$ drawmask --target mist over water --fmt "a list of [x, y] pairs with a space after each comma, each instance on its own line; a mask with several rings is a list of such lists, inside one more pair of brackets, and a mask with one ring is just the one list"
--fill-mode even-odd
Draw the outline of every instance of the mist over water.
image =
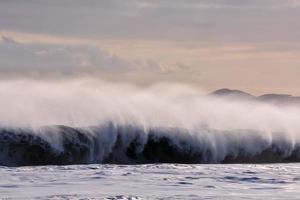
[[98, 125], [110, 121], [117, 123], [135, 125], [145, 127], [176, 127], [190, 129], [199, 128], [204, 126], [209, 128], [225, 130], [236, 129], [255, 129], [268, 132], [281, 131], [288, 132], [292, 136], [297, 137], [300, 127], [299, 121], [300, 117], [300, 108], [290, 106], [280, 107], [263, 103], [229, 99], [224, 99], [207, 95], [209, 93], [188, 85], [169, 83], [161, 83], [145, 88], [140, 88], [136, 86], [124, 83], [113, 83], [92, 79], [85, 79], [84, 80], [52, 81], [14, 80], [0, 82], [0, 109], [3, 114], [0, 117], [0, 124], [4, 126], [28, 126], [33, 127], [47, 125], [90, 126]]
[[[300, 157], [299, 143], [300, 135], [300, 108], [292, 105], [278, 106], [257, 101], [223, 98], [211, 95], [204, 91], [188, 85], [173, 83], [160, 83], [144, 88], [124, 83], [115, 83], [92, 79], [79, 79], [81, 80], [55, 81], [13, 80], [0, 82], [0, 111], [1, 139], [0, 160], [3, 165], [98, 163], [106, 162], [119, 163], [141, 163], [164, 162], [195, 163], [244, 162], [265, 162], [298, 161]], [[27, 151], [31, 151], [31, 157], [25, 157]]]

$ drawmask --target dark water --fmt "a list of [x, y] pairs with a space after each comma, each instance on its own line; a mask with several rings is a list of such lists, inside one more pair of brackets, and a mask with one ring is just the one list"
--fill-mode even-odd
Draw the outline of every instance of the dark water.
[[257, 130], [219, 130], [204, 128], [200, 128], [191, 130], [179, 128], [155, 127], [144, 129], [142, 127], [127, 125], [120, 126], [108, 123], [99, 127], [46, 126], [33, 129], [29, 128], [0, 128], [0, 165], [7, 166], [59, 165], [82, 164], [140, 164], [163, 163], [198, 164], [229, 163], [251, 163], [300, 162], [300, 143], [285, 133], [272, 133], [274, 137], [269, 137], [268, 133]]

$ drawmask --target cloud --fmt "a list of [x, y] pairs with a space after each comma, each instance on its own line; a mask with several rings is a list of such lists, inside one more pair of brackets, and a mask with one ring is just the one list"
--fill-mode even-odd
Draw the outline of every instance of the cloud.
[[8, 36], [2, 36], [0, 43], [0, 71], [1, 75], [12, 75], [19, 76], [34, 75], [38, 76], [47, 75], [60, 75], [67, 76], [88, 75], [92, 76], [102, 74], [120, 75], [126, 73], [134, 73], [137, 75], [141, 73], [161, 73], [166, 74], [175, 73], [183, 69], [184, 65], [186, 70], [188, 67], [181, 63], [173, 65], [169, 65], [155, 60], [130, 60], [122, 58], [118, 55], [110, 53], [106, 50], [91, 45], [77, 44], [72, 45], [68, 44], [34, 43], [21, 43]]
[[298, 25], [298, 19], [300, 18], [299, 5], [299, 1], [295, 0], [253, 0], [249, 1], [233, 0], [166, 0], [162, 1], [154, 0], [129, 0], [125, 1], [117, 0], [106, 0], [102, 1], [92, 0], [83, 1], [79, 0], [53, 0], [49, 2], [35, 0], [21, 1], [12, 0], [0, 2], [0, 29], [5, 30], [13, 30], [22, 32], [41, 33], [56, 35], [72, 36], [90, 38], [96, 38], [154, 40], [169, 40], [176, 41], [181, 40], [223, 42], [229, 43], [236, 42], [272, 42], [276, 41], [283, 42], [299, 42], [300, 27]]
[[141, 82], [152, 81], [170, 80], [186, 82], [193, 81], [206, 87], [213, 88], [228, 86], [236, 87], [258, 91], [258, 88], [264, 88], [268, 91], [272, 88], [279, 88], [282, 78], [289, 79], [285, 87], [300, 91], [296, 86], [290, 86], [293, 80], [293, 85], [299, 85], [297, 75], [299, 71], [300, 28], [299, 24], [300, 8], [298, 0], [161, 0], [56, 0], [47, 1], [31, 0], [24, 1], [11, 0], [0, 2], [0, 34], [5, 35], [0, 41], [0, 78], [10, 75], [24, 76], [32, 74], [38, 76], [54, 74], [73, 76], [79, 76], [84, 75], [112, 77], [116, 80], [123, 78], [130, 81], [137, 80]]
[[57, 74], [70, 75], [80, 73], [109, 72], [107, 73], [121, 73], [129, 70], [133, 67], [130, 62], [115, 55], [113, 55], [102, 49], [96, 47], [85, 45], [65, 45], [33, 43], [20, 43], [11, 38], [6, 36], [2, 36], [2, 40], [0, 43], [0, 72], [7, 74], [41, 74], [39, 75], [48, 74]]

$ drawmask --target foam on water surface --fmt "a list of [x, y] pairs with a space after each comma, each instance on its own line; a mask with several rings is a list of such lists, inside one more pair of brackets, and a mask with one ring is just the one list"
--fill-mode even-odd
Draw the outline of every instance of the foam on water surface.
[[26, 167], [13, 168], [5, 167], [0, 168], [1, 177], [0, 184], [0, 197], [10, 199], [129, 199], [133, 200], [138, 199], [298, 199], [300, 192], [300, 178], [299, 174], [300, 168], [299, 164], [244, 165], [189, 165], [167, 164], [152, 164], [150, 165], [88, 165], [54, 166]]

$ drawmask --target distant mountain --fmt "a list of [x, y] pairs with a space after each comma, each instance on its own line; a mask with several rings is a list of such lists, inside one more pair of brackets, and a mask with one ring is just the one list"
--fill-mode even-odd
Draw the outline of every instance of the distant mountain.
[[248, 100], [252, 100], [256, 98], [256, 97], [250, 94], [239, 90], [224, 89], [221, 89], [217, 90], [211, 93], [211, 95], [222, 97], [228, 98], [239, 99]]
[[286, 94], [265, 94], [258, 97], [256, 98], [259, 100], [265, 102], [269, 102], [269, 103], [289, 105], [291, 104], [294, 105], [300, 105], [300, 97], [296, 96], [294, 96]]
[[209, 95], [217, 96], [223, 98], [229, 99], [246, 100], [253, 101], [257, 101], [275, 104], [278, 105], [295, 105], [300, 106], [300, 97], [298, 96], [294, 96], [287, 94], [266, 94], [259, 96], [255, 96], [251, 94], [239, 90], [235, 90], [224, 88], [226, 89], [220, 89], [213, 92]]

